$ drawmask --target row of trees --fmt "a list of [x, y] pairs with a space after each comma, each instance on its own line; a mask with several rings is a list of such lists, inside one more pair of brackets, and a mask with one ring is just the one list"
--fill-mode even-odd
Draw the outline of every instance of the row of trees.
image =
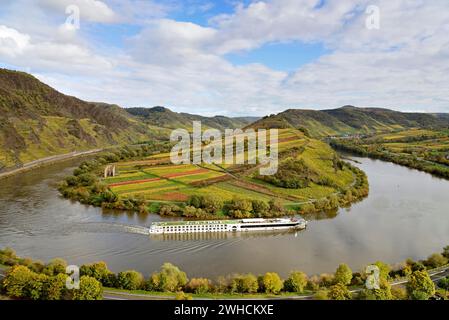
[[[330, 299], [335, 300], [362, 299], [366, 300], [413, 299], [421, 300], [428, 299], [434, 295], [436, 289], [426, 270], [448, 264], [449, 255], [449, 246], [441, 253], [431, 255], [428, 259], [417, 262], [408, 259], [400, 268], [393, 269], [390, 265], [380, 262], [375, 263], [379, 270], [379, 287], [375, 289], [360, 289], [353, 293], [349, 288], [364, 288], [369, 275], [364, 272], [354, 272], [345, 264], [341, 264], [336, 270], [334, 274], [323, 274], [310, 277], [300, 271], [293, 271], [284, 281], [276, 272], [268, 272], [262, 275], [256, 276], [250, 273], [246, 274], [238, 274], [218, 277], [215, 281], [205, 278], [194, 278], [188, 279], [186, 273], [170, 263], [165, 263], [158, 272], [154, 272], [147, 278], [137, 271], [131, 270], [120, 272], [116, 274], [109, 270], [105, 262], [99, 262], [80, 266], [80, 290], [68, 290], [65, 285], [67, 278], [65, 271], [67, 264], [63, 259], [55, 259], [46, 264], [16, 257], [15, 252], [9, 249], [0, 250], [0, 263], [13, 266], [6, 276], [1, 285], [0, 289], [9, 296], [18, 298], [37, 299], [102, 299], [102, 286], [107, 287], [130, 290], [142, 290], [154, 292], [182, 292], [200, 294], [210, 293], [215, 294], [251, 294], [262, 293], [275, 295], [284, 292], [300, 294], [308, 293], [314, 295], [315, 299]], [[392, 287], [389, 281], [405, 275], [408, 279], [406, 288]], [[440, 280], [439, 286], [445, 290], [449, 290], [449, 278]], [[180, 298], [189, 298], [185, 294]]]
[[143, 198], [138, 198], [120, 199], [98, 178], [102, 173], [102, 169], [104, 165], [126, 160], [144, 158], [159, 152], [168, 152], [170, 149], [170, 144], [166, 142], [150, 142], [146, 144], [132, 147], [130, 146], [119, 148], [112, 152], [107, 152], [103, 153], [92, 160], [84, 161], [74, 170], [73, 175], [67, 177], [60, 185], [58, 189], [63, 196], [70, 199], [78, 201], [84, 204], [89, 204], [97, 206], [102, 206], [106, 208], [115, 209], [148, 212], [148, 208]]
[[272, 199], [268, 202], [255, 199], [253, 200], [236, 197], [229, 201], [223, 201], [220, 197], [213, 195], [191, 195], [185, 205], [182, 206], [174, 204], [164, 204], [159, 207], [159, 215], [172, 216], [182, 216], [190, 218], [196, 218], [213, 219], [222, 214], [233, 218], [272, 217], [291, 215], [296, 212], [286, 210], [279, 199]]
[[47, 264], [29, 259], [24, 259], [18, 258], [13, 250], [10, 249], [0, 250], [0, 263], [10, 265], [11, 269], [7, 273], [0, 285], [0, 291], [10, 297], [35, 300], [98, 300], [102, 299], [103, 289], [101, 283], [93, 277], [84, 275], [80, 277], [79, 289], [68, 289], [67, 285], [67, 280], [68, 276], [66, 272], [67, 263], [61, 259], [53, 259]]

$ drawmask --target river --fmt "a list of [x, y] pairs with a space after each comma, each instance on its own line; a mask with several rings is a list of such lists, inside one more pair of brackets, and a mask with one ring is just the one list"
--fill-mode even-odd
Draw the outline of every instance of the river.
[[80, 264], [103, 260], [115, 272], [132, 269], [138, 270], [146, 276], [157, 270], [165, 262], [171, 262], [187, 272], [188, 276], [202, 276], [213, 278], [219, 275], [248, 272], [257, 274], [269, 271], [274, 271], [285, 277], [291, 270], [302, 270], [309, 274], [333, 272], [339, 263], [346, 262], [356, 271], [368, 264], [380, 260], [390, 263], [402, 262], [407, 258], [422, 259], [435, 252], [440, 252], [445, 245], [449, 245], [449, 182], [418, 171], [382, 161], [352, 156], [361, 163], [355, 164], [367, 173], [370, 185], [370, 195], [364, 200], [355, 204], [349, 209], [341, 209], [337, 212], [311, 216], [307, 230], [296, 233], [263, 233], [240, 235], [225, 234], [205, 236], [151, 237], [142, 234], [152, 221], [161, 221], [159, 216], [107, 211], [66, 200], [59, 196], [55, 186], [61, 178], [69, 174], [81, 160], [72, 160], [28, 172], [0, 181], [0, 247], [13, 247], [19, 255], [45, 261], [55, 257], [62, 257], [72, 264]]

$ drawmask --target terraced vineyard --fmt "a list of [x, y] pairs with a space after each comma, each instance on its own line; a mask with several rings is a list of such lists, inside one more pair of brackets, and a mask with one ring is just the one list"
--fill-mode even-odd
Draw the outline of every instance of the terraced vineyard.
[[279, 134], [279, 147], [280, 163], [288, 158], [302, 159], [305, 165], [318, 176], [332, 182], [326, 185], [311, 182], [307, 187], [293, 189], [278, 187], [264, 181], [258, 176], [259, 165], [221, 165], [207, 164], [195, 165], [191, 164], [175, 165], [171, 164], [168, 153], [156, 155], [134, 161], [120, 162], [115, 164], [118, 171], [118, 175], [104, 179], [109, 188], [121, 199], [129, 197], [142, 197], [146, 200], [155, 202], [162, 201], [185, 202], [191, 195], [213, 195], [218, 196], [225, 201], [235, 198], [255, 199], [269, 202], [273, 197], [278, 199], [287, 206], [322, 198], [338, 193], [354, 184], [354, 174], [350, 169], [345, 167], [340, 170], [334, 169], [335, 152], [325, 143], [305, 136], [302, 132], [294, 129], [280, 129]]

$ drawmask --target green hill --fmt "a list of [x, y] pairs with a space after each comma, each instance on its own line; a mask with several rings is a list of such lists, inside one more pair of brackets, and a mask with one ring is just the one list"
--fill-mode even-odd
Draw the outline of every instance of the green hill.
[[7, 168], [18, 167], [37, 159], [78, 151], [82, 151], [125, 144], [136, 143], [153, 139], [162, 140], [168, 139], [170, 130], [174, 128], [191, 128], [193, 119], [203, 121], [205, 127], [211, 127], [220, 129], [242, 127], [248, 124], [251, 120], [243, 118], [229, 118], [221, 116], [211, 117], [205, 117], [182, 113], [176, 113], [162, 107], [158, 107], [147, 109], [141, 108], [125, 109], [118, 106], [102, 103], [87, 102], [74, 97], [62, 94], [29, 74], [0, 68], [0, 171]]
[[380, 108], [359, 108], [351, 106], [345, 106], [337, 109], [321, 110], [312, 110], [290, 109], [275, 115], [268, 116], [261, 119], [249, 126], [256, 128], [296, 128], [307, 132], [312, 136], [319, 137], [348, 134], [366, 134], [380, 132], [387, 132], [404, 129], [413, 128], [445, 128], [449, 127], [449, 116], [445, 114], [409, 113]]
[[118, 106], [101, 103], [91, 103], [60, 93], [26, 73], [0, 69], [0, 168], [20, 166], [25, 163], [44, 157], [76, 151], [80, 151], [146, 140], [159, 136], [160, 132], [139, 121]]
[[174, 112], [167, 108], [159, 106], [155, 107], [149, 108], [127, 108], [126, 111], [132, 115], [142, 119], [147, 123], [156, 126], [174, 129], [179, 128], [183, 128], [191, 130], [192, 126], [192, 121], [201, 121], [204, 128], [216, 128], [222, 130], [229, 128], [241, 128], [259, 119], [256, 117], [249, 117], [233, 118], [222, 116], [207, 117], [186, 113], [180, 113]]

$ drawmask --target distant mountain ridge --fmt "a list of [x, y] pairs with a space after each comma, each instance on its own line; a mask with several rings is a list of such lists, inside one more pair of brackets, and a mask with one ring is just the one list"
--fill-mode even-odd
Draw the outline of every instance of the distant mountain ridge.
[[252, 117], [229, 117], [221, 116], [207, 117], [186, 113], [176, 113], [165, 107], [141, 108], [123, 108], [119, 106], [104, 103], [88, 102], [60, 93], [29, 74], [0, 68], [0, 172], [6, 168], [19, 167], [23, 164], [34, 160], [75, 151], [83, 151], [119, 145], [137, 143], [142, 141], [167, 139], [171, 129], [180, 128], [191, 130], [193, 121], [201, 121], [204, 128], [215, 128], [219, 129], [248, 127], [259, 128], [296, 128], [307, 132], [314, 137], [358, 133], [366, 133], [396, 130], [413, 127], [438, 128], [449, 128], [449, 114], [404, 113], [387, 109], [375, 108], [358, 108], [350, 106], [327, 110], [311, 110], [289, 109], [276, 115], [267, 116], [262, 118]]
[[270, 128], [274, 127], [281, 128], [294, 128], [306, 130], [314, 137], [322, 137], [336, 135], [360, 133], [364, 134], [378, 132], [385, 132], [409, 128], [449, 128], [449, 114], [444, 114], [418, 113], [402, 112], [381, 108], [360, 108], [352, 106], [345, 106], [337, 109], [319, 110], [289, 109], [278, 114], [264, 117], [250, 125], [252, 128]]
[[179, 128], [183, 128], [191, 130], [193, 121], [201, 121], [203, 126], [223, 130], [227, 128], [241, 128], [261, 118], [258, 117], [227, 117], [218, 115], [213, 117], [208, 117], [186, 113], [177, 113], [165, 107], [159, 106], [149, 108], [126, 108], [125, 110], [132, 115], [143, 119], [146, 123], [157, 126], [174, 129]]

